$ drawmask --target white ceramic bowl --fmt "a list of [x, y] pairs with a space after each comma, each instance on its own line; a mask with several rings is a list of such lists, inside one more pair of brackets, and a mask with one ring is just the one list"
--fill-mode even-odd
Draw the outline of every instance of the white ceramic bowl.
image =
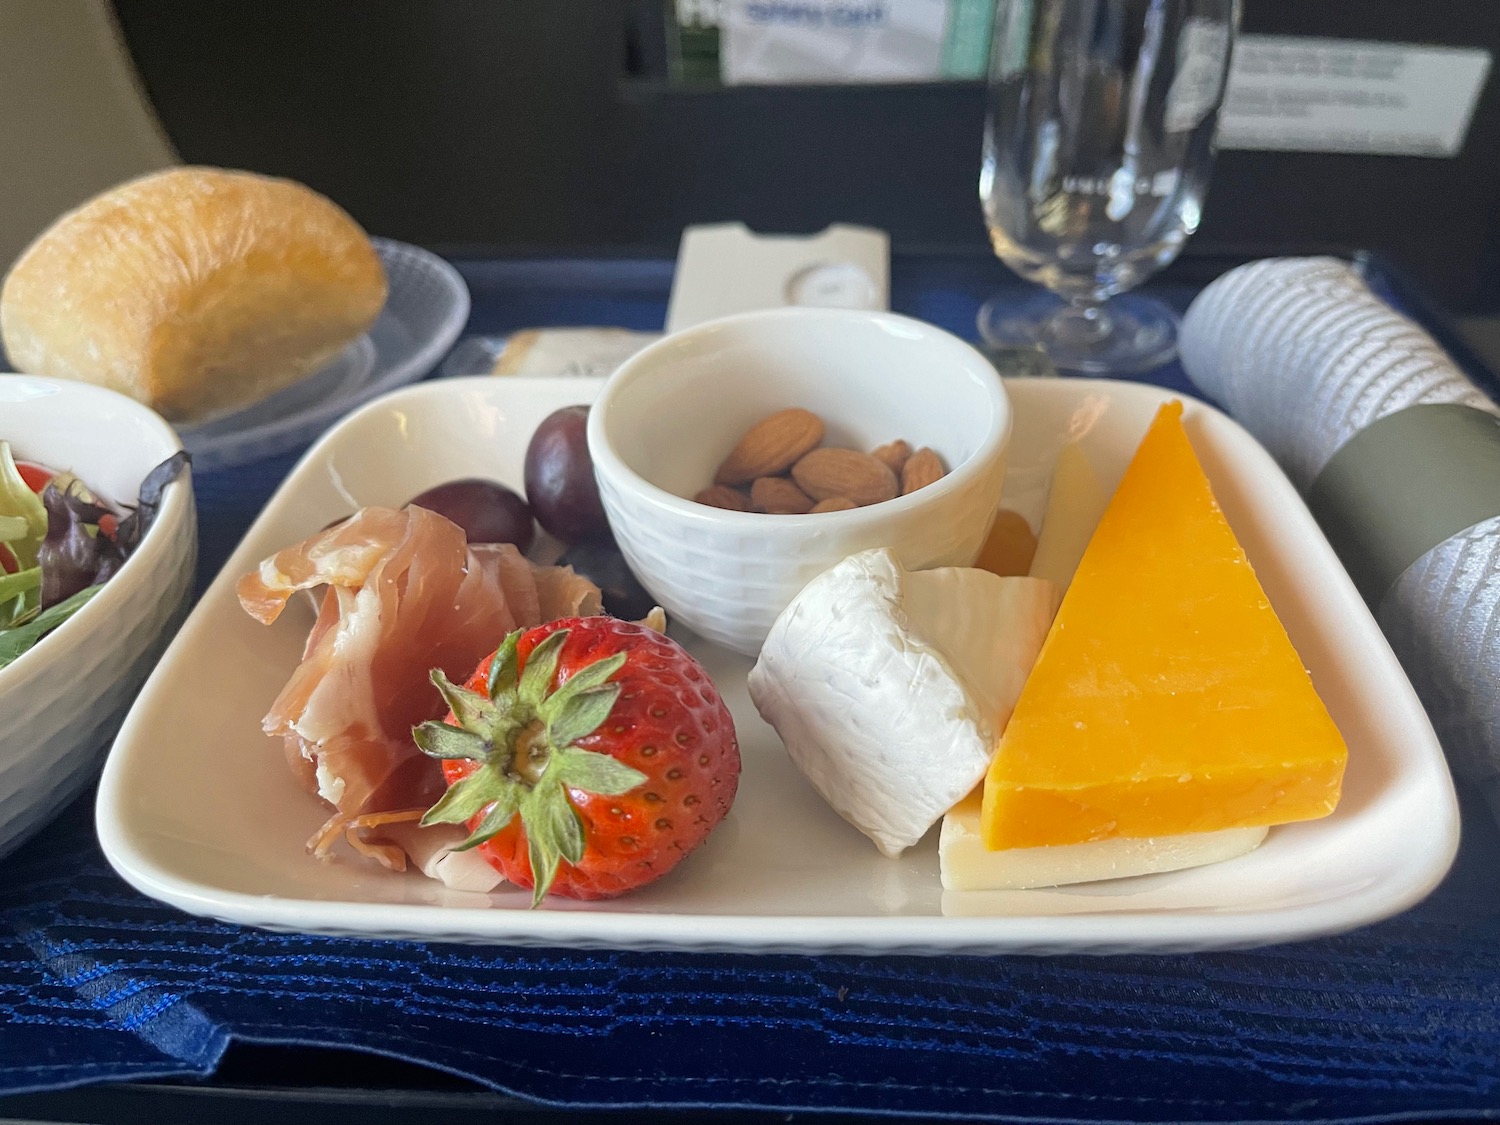
[[[113, 734], [181, 618], [192, 583], [197, 556], [196, 517], [189, 475], [185, 474], [167, 488], [159, 515], [125, 565], [86, 606], [0, 672], [0, 853], [8, 853], [49, 820], [90, 781]], [[101, 496], [133, 504], [146, 473], [181, 447], [174, 430], [155, 413], [127, 397], [89, 385], [0, 373], [0, 438], [9, 441], [15, 456], [73, 472]]]
[[[623, 554], [645, 586], [673, 618], [710, 640], [747, 655], [756, 654], [776, 617], [809, 580], [857, 550], [889, 545], [908, 568], [971, 564], [983, 544], [1002, 490], [1011, 421], [1010, 404], [995, 369], [970, 345], [929, 324], [896, 315], [852, 310], [789, 308], [743, 314], [706, 323], [652, 344], [625, 362], [608, 381], [591, 412], [587, 435], [605, 509]], [[731, 512], [687, 500], [711, 481], [716, 467], [744, 431], [771, 412], [800, 406], [821, 416], [828, 428], [824, 444], [868, 450], [898, 438], [937, 450], [951, 470], [941, 481], [902, 498], [850, 511], [798, 516]]]

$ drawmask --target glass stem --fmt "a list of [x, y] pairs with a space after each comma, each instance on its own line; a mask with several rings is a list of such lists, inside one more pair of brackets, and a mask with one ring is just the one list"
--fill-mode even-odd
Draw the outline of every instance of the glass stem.
[[1114, 329], [1113, 321], [1101, 300], [1091, 295], [1070, 296], [1068, 305], [1061, 309], [1051, 317], [1047, 327], [1048, 334], [1060, 345], [1075, 350], [1086, 350], [1097, 346], [1110, 337]]

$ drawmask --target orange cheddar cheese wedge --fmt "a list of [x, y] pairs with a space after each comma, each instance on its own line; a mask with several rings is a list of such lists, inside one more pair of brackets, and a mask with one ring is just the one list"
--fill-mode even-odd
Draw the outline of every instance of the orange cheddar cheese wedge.
[[1213, 495], [1181, 422], [1182, 404], [1174, 401], [1160, 409], [1098, 525], [998, 746], [984, 784], [981, 824], [984, 845], [993, 849], [1069, 844], [1115, 837], [1144, 837], [1268, 825], [1319, 817], [1332, 811], [1339, 797], [1347, 749]]

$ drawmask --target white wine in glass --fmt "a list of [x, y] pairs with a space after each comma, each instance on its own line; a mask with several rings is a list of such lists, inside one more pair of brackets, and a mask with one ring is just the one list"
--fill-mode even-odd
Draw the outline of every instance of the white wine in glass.
[[1121, 374], [1149, 370], [1175, 355], [1177, 317], [1160, 302], [1136, 294], [1121, 296], [1173, 260], [1197, 227], [1214, 156], [1214, 135], [1238, 21], [1237, 0], [997, 0], [990, 65], [980, 195], [995, 252], [1018, 275], [1051, 291], [1022, 302], [997, 297], [980, 309], [979, 332], [991, 347], [1040, 347], [1063, 372]]

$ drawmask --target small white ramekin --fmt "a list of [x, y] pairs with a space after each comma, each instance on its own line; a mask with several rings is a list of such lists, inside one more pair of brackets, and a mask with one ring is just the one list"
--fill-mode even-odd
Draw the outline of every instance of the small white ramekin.
[[[999, 376], [987, 360], [967, 343], [931, 325], [894, 314], [850, 310], [786, 308], [730, 316], [669, 336], [634, 355], [611, 376], [589, 415], [588, 442], [607, 515], [620, 548], [639, 579], [672, 617], [704, 637], [744, 654], [756, 655], [774, 620], [809, 580], [857, 550], [890, 546], [908, 569], [972, 564], [988, 534], [1003, 483], [1013, 413]], [[850, 511], [801, 516], [735, 512], [704, 506], [689, 499], [712, 480], [716, 467], [751, 424], [789, 406], [818, 413], [828, 428], [824, 444], [869, 451], [896, 438], [938, 451], [951, 471], [941, 480], [908, 496]]]

